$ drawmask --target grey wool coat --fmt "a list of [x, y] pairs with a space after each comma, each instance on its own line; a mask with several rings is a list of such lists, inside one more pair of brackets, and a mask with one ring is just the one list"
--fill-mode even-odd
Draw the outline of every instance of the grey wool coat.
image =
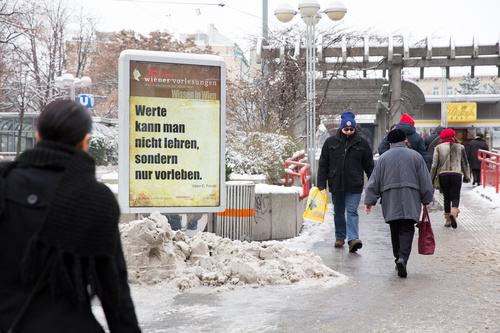
[[417, 222], [420, 218], [422, 205], [429, 204], [433, 199], [434, 190], [424, 158], [417, 151], [410, 149], [405, 143], [394, 143], [389, 150], [379, 158], [365, 188], [365, 196], [364, 201], [365, 205], [374, 206], [380, 197], [381, 199], [382, 210], [385, 222], [388, 222], [401, 219], [409, 219]]

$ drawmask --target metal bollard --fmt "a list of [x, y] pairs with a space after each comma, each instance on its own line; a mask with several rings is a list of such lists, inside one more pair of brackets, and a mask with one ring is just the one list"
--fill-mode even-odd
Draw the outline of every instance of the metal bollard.
[[230, 181], [226, 183], [226, 208], [224, 212], [217, 214], [216, 228], [215, 233], [219, 236], [232, 239], [232, 240], [249, 241], [253, 241], [254, 206], [255, 208], [255, 185], [253, 182], [241, 181]]

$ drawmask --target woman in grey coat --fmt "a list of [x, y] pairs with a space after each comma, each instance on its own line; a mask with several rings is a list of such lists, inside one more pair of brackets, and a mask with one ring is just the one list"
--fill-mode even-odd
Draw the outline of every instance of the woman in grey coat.
[[390, 225], [392, 246], [399, 277], [407, 277], [406, 267], [411, 251], [413, 238], [415, 230], [415, 224], [419, 221], [423, 205], [428, 205], [433, 199], [434, 191], [425, 160], [419, 153], [411, 149], [404, 143], [406, 136], [402, 130], [396, 128], [387, 135], [391, 148], [379, 158], [365, 188], [365, 210], [368, 215], [380, 197], [385, 222]]

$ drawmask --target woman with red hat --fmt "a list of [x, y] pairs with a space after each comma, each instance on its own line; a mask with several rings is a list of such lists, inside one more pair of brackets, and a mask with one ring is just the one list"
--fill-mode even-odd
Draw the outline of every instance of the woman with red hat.
[[454, 130], [450, 128], [443, 130], [440, 134], [441, 143], [437, 145], [434, 151], [433, 160], [430, 175], [435, 188], [440, 190], [443, 194], [444, 202], [445, 227], [457, 228], [457, 220], [459, 212], [459, 204], [462, 181], [466, 183], [470, 182], [470, 170], [464, 146], [460, 144], [456, 143]]

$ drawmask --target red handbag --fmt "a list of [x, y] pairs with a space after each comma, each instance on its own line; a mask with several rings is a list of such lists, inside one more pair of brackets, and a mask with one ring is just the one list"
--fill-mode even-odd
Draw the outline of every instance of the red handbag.
[[429, 216], [428, 210], [424, 205], [422, 220], [418, 222], [417, 227], [419, 228], [418, 247], [418, 253], [424, 255], [430, 255], [434, 254], [435, 248], [435, 240]]

